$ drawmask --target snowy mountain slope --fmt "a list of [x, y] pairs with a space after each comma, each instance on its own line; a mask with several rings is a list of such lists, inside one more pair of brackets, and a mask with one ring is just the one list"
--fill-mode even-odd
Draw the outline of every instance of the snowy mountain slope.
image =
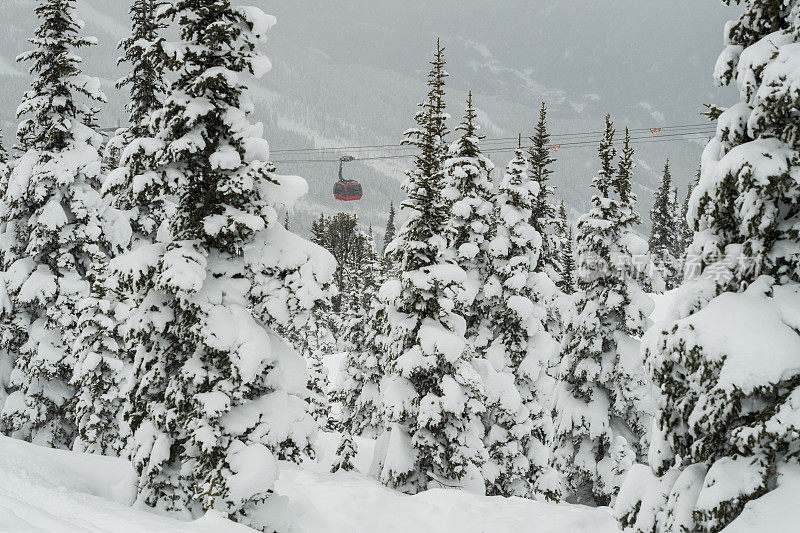
[[[275, 150], [310, 147], [397, 144], [412, 121], [416, 103], [424, 96], [427, 64], [437, 35], [447, 47], [451, 128], [457, 126], [467, 89], [473, 90], [486, 136], [509, 137], [531, 130], [541, 99], [549, 103], [552, 132], [597, 131], [606, 112], [612, 113], [618, 126], [645, 127], [702, 122], [702, 103], [730, 101], [714, 87], [709, 73], [721, 44], [720, 23], [735, 13], [717, 1], [675, 0], [668, 2], [631, 0], [591, 2], [576, 0], [416, 1], [403, 3], [379, 0], [269, 2], [248, 0], [279, 18], [267, 49], [275, 67], [256, 90], [257, 117], [266, 122], [266, 136]], [[366, 184], [364, 200], [348, 206], [333, 199], [330, 191], [338, 168], [335, 162], [279, 163], [280, 172], [303, 175], [309, 180], [311, 190], [295, 216], [294, 227], [302, 231], [319, 212], [353, 211], [381, 231], [389, 201], [403, 198], [399, 187], [408, 159], [352, 163], [346, 171]], [[127, 0], [78, 0], [79, 12], [101, 45], [83, 51], [87, 73], [101, 77], [110, 102], [98, 120], [112, 127], [123, 121], [123, 98], [112, 86], [123, 70], [116, 66], [116, 43], [127, 29]], [[25, 65], [14, 64], [15, 55], [25, 50], [34, 25], [33, 0], [5, 0], [0, 5], [0, 87], [5, 96], [0, 111], [0, 122], [9, 143], [16, 126], [13, 112], [28, 82]], [[672, 157], [674, 178], [682, 187], [694, 173], [704, 143], [681, 141], [637, 146], [638, 165], [636, 189], [646, 213], [665, 158]], [[574, 215], [586, 208], [589, 181], [596, 170], [595, 149], [591, 146], [559, 151], [556, 182]], [[274, 160], [339, 159], [342, 150], [311, 157], [275, 153]], [[511, 153], [492, 154], [501, 169]], [[386, 151], [374, 150], [356, 155], [385, 155]]]

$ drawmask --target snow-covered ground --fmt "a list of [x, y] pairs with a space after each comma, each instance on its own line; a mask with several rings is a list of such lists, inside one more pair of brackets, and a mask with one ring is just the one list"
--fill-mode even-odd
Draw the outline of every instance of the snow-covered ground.
[[[337, 438], [333, 433], [321, 436], [322, 452], [318, 462], [299, 466], [283, 463], [270, 511], [270, 521], [287, 533], [357, 533], [362, 532], [463, 533], [509, 533], [530, 530], [532, 523], [540, 533], [614, 533], [618, 531], [610, 510], [496, 497], [482, 497], [459, 491], [432, 490], [416, 496], [407, 496], [388, 489], [362, 474], [341, 472], [333, 474], [327, 472]], [[134, 497], [132, 469], [125, 461], [43, 448], [0, 436], [0, 532], [51, 533], [126, 533], [130, 532], [165, 533], [238, 533], [252, 530], [215, 516], [207, 516], [195, 522], [182, 522], [130, 507]], [[367, 468], [370, 441], [358, 440], [361, 451], [356, 461], [358, 468]]]
[[130, 507], [135, 497], [133, 469], [124, 460], [44, 448], [0, 435], [0, 532], [27, 533], [181, 533], [238, 533], [252, 531], [217, 516], [209, 515], [195, 522], [181, 522]]

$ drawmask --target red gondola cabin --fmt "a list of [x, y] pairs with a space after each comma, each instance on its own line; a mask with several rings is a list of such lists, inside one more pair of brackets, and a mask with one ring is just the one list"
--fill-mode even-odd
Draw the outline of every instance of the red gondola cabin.
[[338, 181], [334, 186], [333, 192], [336, 199], [344, 201], [351, 201], [360, 200], [362, 197], [362, 187], [360, 183], [354, 180], [345, 180], [341, 181]]
[[353, 156], [344, 156], [340, 158], [339, 175], [338, 180], [335, 184], [333, 190], [334, 197], [338, 200], [345, 201], [351, 201], [360, 200], [362, 197], [362, 185], [356, 180], [345, 179], [343, 176], [343, 164], [354, 160]]

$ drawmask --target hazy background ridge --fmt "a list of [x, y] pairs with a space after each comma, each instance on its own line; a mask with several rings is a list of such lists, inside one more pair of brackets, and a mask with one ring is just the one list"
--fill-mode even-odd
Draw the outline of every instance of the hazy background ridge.
[[[267, 138], [274, 149], [399, 143], [404, 130], [412, 126], [416, 103], [424, 97], [427, 66], [438, 35], [447, 48], [451, 129], [459, 123], [466, 91], [472, 89], [485, 136], [506, 137], [530, 133], [542, 99], [549, 105], [552, 132], [598, 131], [606, 113], [611, 113], [620, 130], [626, 125], [636, 128], [703, 122], [702, 103], [728, 104], [734, 96], [715, 87], [710, 73], [722, 44], [723, 23], [737, 14], [716, 0], [497, 0], [484, 1], [296, 0], [291, 2], [249, 1], [279, 18], [266, 51], [275, 67], [255, 88], [258, 119], [265, 122]], [[295, 229], [306, 230], [311, 218], [321, 212], [352, 211], [382, 232], [389, 200], [402, 200], [400, 185], [407, 160], [352, 163], [347, 172], [365, 183], [365, 197], [361, 202], [345, 204], [332, 200], [331, 189], [336, 171], [336, 163], [281, 164], [278, 171], [306, 176], [311, 192], [291, 218]], [[116, 66], [116, 42], [127, 33], [128, 0], [78, 0], [79, 13], [87, 22], [86, 32], [98, 37], [101, 45], [83, 51], [86, 72], [102, 78], [110, 101], [100, 120], [107, 126], [122, 124], [125, 95], [112, 88], [123, 71]], [[0, 120], [8, 147], [17, 125], [13, 114], [28, 83], [27, 66], [14, 62], [36, 25], [33, 0], [4, 0], [0, 5], [0, 85], [3, 95]], [[637, 146], [636, 190], [645, 219], [665, 160], [669, 156], [681, 192], [699, 164], [703, 141], [682, 141]], [[554, 180], [573, 217], [584, 210], [592, 193], [587, 187], [597, 167], [595, 150], [591, 147], [561, 150]], [[498, 179], [510, 154], [493, 154]], [[321, 158], [334, 159], [342, 154], [330, 153]], [[286, 154], [274, 154], [275, 160], [288, 159]]]

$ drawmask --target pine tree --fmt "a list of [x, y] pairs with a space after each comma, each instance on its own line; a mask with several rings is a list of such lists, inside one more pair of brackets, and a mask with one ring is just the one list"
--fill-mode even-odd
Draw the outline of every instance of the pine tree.
[[[306, 385], [306, 400], [309, 412], [317, 423], [318, 428], [326, 429], [329, 425], [330, 403], [329, 405], [330, 385], [327, 370], [324, 366], [324, 357], [336, 351], [336, 341], [333, 334], [339, 327], [338, 315], [332, 311], [334, 291], [330, 282], [321, 282], [328, 273], [317, 272], [312, 278], [300, 269], [294, 268], [285, 269], [286, 265], [276, 257], [281, 268], [271, 268], [269, 274], [285, 281], [287, 291], [303, 280], [307, 291], [302, 297], [295, 296], [286, 301], [265, 300], [260, 302], [256, 309], [263, 314], [272, 315], [274, 328], [305, 360], [308, 371], [308, 379]], [[320, 247], [330, 247], [331, 232], [329, 224], [332, 220], [322, 217], [312, 223], [312, 238]], [[299, 265], [306, 265], [316, 253], [311, 255]], [[332, 263], [337, 265], [336, 273], [342, 269], [331, 256]], [[342, 298], [341, 292], [337, 297]]]
[[162, 63], [153, 54], [164, 53], [159, 49], [160, 33], [165, 28], [164, 19], [158, 16], [158, 11], [167, 5], [163, 0], [133, 0], [130, 10], [131, 26], [131, 35], [120, 42], [119, 47], [124, 53], [118, 62], [130, 64], [130, 70], [116, 85], [117, 89], [128, 88], [130, 92], [130, 99], [127, 109], [130, 126], [129, 131], [135, 137], [143, 137], [147, 135], [152, 114], [161, 107], [166, 88], [163, 72]]
[[565, 328], [561, 346], [561, 360], [553, 403], [555, 433], [553, 463], [563, 479], [561, 498], [582, 503], [604, 505], [609, 503], [617, 493], [622, 477], [631, 464], [642, 456], [642, 438], [649, 426], [644, 404], [646, 392], [635, 340], [644, 333], [652, 303], [637, 283], [635, 273], [631, 272], [634, 252], [646, 251], [646, 244], [632, 232], [640, 220], [633, 207], [636, 198], [631, 191], [633, 154], [628, 133], [618, 167], [614, 169], [614, 127], [607, 116], [604, 136], [598, 150], [602, 168], [592, 182], [597, 192], [592, 199], [593, 208], [578, 220], [577, 252], [580, 263], [575, 299], [565, 318]]
[[[698, 170], [694, 178], [687, 186], [687, 192], [679, 216], [679, 224], [681, 240], [681, 258], [685, 267], [687, 259], [687, 252], [692, 243], [694, 235], [694, 230], [690, 224], [688, 218], [691, 196], [700, 178], [700, 171]], [[682, 279], [685, 277], [685, 269], [681, 271]]]
[[681, 277], [679, 271], [681, 239], [680, 227], [677, 223], [677, 202], [673, 186], [669, 163], [667, 159], [663, 172], [661, 185], [656, 193], [654, 205], [650, 213], [652, 224], [649, 246], [655, 264], [664, 279], [666, 290], [672, 290], [679, 282]]
[[133, 0], [129, 11], [131, 23], [131, 33], [117, 45], [124, 52], [117, 64], [129, 64], [130, 68], [127, 74], [116, 83], [116, 89], [121, 90], [127, 88], [130, 94], [130, 98], [126, 108], [129, 123], [127, 127], [119, 129], [106, 146], [105, 161], [108, 166], [115, 168], [119, 165], [122, 152], [134, 139], [149, 136], [150, 121], [154, 112], [161, 108], [166, 88], [163, 67], [163, 51], [160, 47], [164, 40], [160, 35], [165, 27], [163, 18], [159, 17], [159, 12], [167, 3], [162, 0]]
[[[279, 302], [264, 302], [258, 307], [266, 313], [274, 313], [278, 315], [290, 315], [290, 319], [283, 318], [276, 321], [275, 330], [304, 358], [308, 371], [308, 377], [306, 385], [306, 400], [308, 411], [317, 423], [317, 427], [324, 429], [329, 426], [330, 403], [328, 399], [330, 386], [327, 370], [324, 365], [324, 356], [335, 352], [336, 342], [330, 325], [332, 292], [330, 284], [312, 284], [316, 295], [312, 301], [302, 302], [298, 299], [291, 308], [284, 312], [269, 305]], [[292, 278], [304, 276], [298, 271], [280, 272], [279, 277], [288, 276], [288, 287], [296, 284]]]
[[395, 237], [396, 232], [395, 221], [395, 209], [392, 201], [390, 203], [389, 212], [383, 242], [383, 246], [381, 250], [381, 256], [383, 257], [386, 264], [386, 268], [387, 272], [391, 271], [393, 266], [391, 262], [391, 258], [386, 256], [386, 249], [391, 242]]
[[154, 136], [153, 123], [156, 113], [161, 110], [167, 89], [164, 72], [169, 60], [163, 48], [165, 43], [162, 32], [169, 24], [163, 13], [168, 3], [162, 0], [133, 0], [129, 11], [131, 20], [130, 35], [121, 41], [118, 46], [123, 52], [117, 63], [130, 65], [126, 75], [116, 83], [116, 88], [120, 90], [127, 88], [130, 96], [126, 109], [129, 125], [117, 131], [106, 147], [106, 162], [111, 165], [112, 169], [103, 185], [103, 193], [114, 209], [132, 212], [131, 224], [133, 233], [126, 248], [131, 249], [154, 243], [157, 239], [159, 230], [166, 234], [166, 228], [162, 227], [171, 209], [171, 202], [163, 197], [170, 178], [156, 172], [158, 165], [156, 154], [164, 148], [162, 142]]
[[800, 371], [797, 363], [800, 340], [795, 308], [800, 297], [800, 260], [795, 252], [800, 242], [799, 185], [795, 177], [800, 147], [797, 122], [793, 114], [798, 105], [796, 61], [800, 27], [797, 2], [742, 1], [743, 15], [725, 27], [726, 46], [714, 70], [719, 85], [737, 83], [741, 102], [728, 108], [717, 118], [722, 126], [704, 151], [701, 177], [689, 207], [689, 219], [696, 232], [689, 253], [699, 270], [683, 283], [679, 296], [681, 304], [670, 321], [649, 335], [645, 347], [646, 365], [660, 396], [648, 464], [630, 473], [616, 511], [624, 529], [636, 531], [674, 531], [715, 532], [762, 522], [772, 508], [769, 504], [781, 489], [791, 491], [784, 474], [798, 470], [797, 421], [800, 410]]
[[[13, 320], [12, 308], [6, 288], [6, 283], [4, 276], [0, 276], [0, 346], [7, 347], [16, 333], [10, 326]], [[0, 356], [0, 411], [1, 413], [10, 387], [10, 380], [15, 362], [11, 355], [7, 352]], [[6, 196], [11, 172], [8, 153], [2, 141], [2, 134], [0, 134], [0, 208], [4, 212], [6, 208], [4, 200]], [[5, 246], [6, 240], [0, 241], [0, 266], [4, 270], [9, 263]], [[6, 218], [0, 211], [0, 235], [6, 235]], [[4, 425], [0, 417], [0, 433], [5, 433]]]
[[384, 415], [390, 434], [381, 479], [387, 485], [412, 494], [426, 489], [429, 483], [454, 484], [477, 473], [485, 457], [481, 436], [482, 431], [478, 417], [482, 410], [483, 389], [480, 377], [471, 365], [471, 354], [466, 345], [464, 319], [454, 312], [455, 298], [467, 276], [448, 255], [443, 235], [447, 216], [447, 203], [442, 196], [447, 127], [444, 98], [445, 66], [442, 49], [438, 44], [428, 81], [429, 93], [416, 116], [418, 128], [407, 131], [405, 142], [416, 147], [419, 152], [404, 184], [408, 197], [402, 206], [409, 216], [387, 251], [396, 261], [399, 279], [387, 281], [380, 291], [388, 305], [389, 335], [383, 364], [387, 375], [382, 388]]
[[339, 315], [346, 307], [346, 300], [349, 293], [348, 281], [356, 267], [354, 264], [359, 250], [358, 233], [358, 218], [355, 214], [337, 213], [336, 215], [327, 219], [321, 218], [316, 228], [312, 228], [312, 234], [315, 242], [325, 247], [335, 258], [338, 265], [335, 276], [335, 282], [339, 293], [333, 298], [333, 312]]
[[541, 235], [530, 225], [531, 217], [540, 187], [528, 175], [528, 165], [521, 146], [509, 164], [495, 200], [496, 234], [488, 247], [492, 256], [491, 271], [485, 289], [490, 322], [494, 327], [494, 338], [485, 355], [497, 375], [493, 380], [487, 379], [488, 408], [486, 441], [489, 457], [486, 469], [487, 494], [529, 497], [533, 495], [533, 485], [547, 467], [547, 456], [544, 444], [549, 425], [544, 405], [551, 381], [545, 370], [556, 345], [543, 323], [547, 313], [542, 303], [542, 289], [556, 290], [547, 276], [536, 271], [540, 257]]
[[344, 432], [336, 452], [336, 461], [332, 467], [330, 472], [334, 473], [340, 470], [351, 471], [355, 469], [352, 460], [355, 456], [357, 452], [357, 448], [352, 436], [349, 432]]
[[288, 210], [285, 214], [284, 221], [284, 227], [286, 230], [290, 230], [290, 220]]
[[124, 341], [123, 323], [119, 315], [125, 315], [127, 307], [122, 298], [108, 287], [103, 277], [107, 270], [107, 259], [104, 255], [98, 258], [94, 271], [100, 274], [95, 276], [91, 296], [83, 301], [79, 309], [81, 313], [77, 326], [78, 334], [73, 347], [75, 366], [72, 383], [76, 390], [75, 415], [78, 434], [73, 448], [79, 451], [109, 455], [119, 455], [124, 449], [127, 433], [124, 429], [123, 413], [125, 380], [130, 370], [130, 362]]
[[320, 217], [312, 222], [311, 229], [311, 242], [320, 246], [325, 246], [326, 237], [327, 233], [327, 221], [322, 213]]
[[[157, 157], [165, 145], [155, 137], [152, 128], [154, 117], [161, 110], [166, 90], [164, 71], [167, 58], [163, 49], [164, 39], [160, 34], [167, 25], [167, 19], [161, 15], [166, 3], [159, 0], [134, 0], [130, 7], [131, 33], [118, 44], [123, 54], [117, 63], [130, 65], [129, 72], [115, 85], [119, 89], [129, 89], [130, 99], [126, 107], [129, 126], [119, 129], [106, 146], [104, 161], [111, 169], [103, 184], [104, 216], [107, 226], [119, 229], [102, 243], [105, 256], [93, 273], [96, 279], [92, 296], [84, 307], [80, 322], [78, 342], [74, 347], [78, 364], [74, 382], [79, 391], [78, 416], [80, 438], [76, 445], [80, 449], [104, 453], [119, 452], [146, 411], [148, 398], [133, 380], [132, 369], [137, 356], [143, 356], [139, 339], [155, 333], [153, 317], [158, 317], [157, 322], [169, 312], [164, 301], [149, 300], [150, 307], [134, 300], [145, 293], [138, 284], [141, 278], [154, 275], [154, 266], [146, 273], [130, 269], [131, 259], [151, 252], [157, 241], [167, 239], [167, 220], [174, 206], [166, 196], [169, 178], [163, 170], [159, 171]], [[101, 410], [103, 417], [93, 416], [94, 410]], [[144, 357], [152, 357], [157, 349]], [[150, 369], [162, 368], [161, 364]]]
[[461, 132], [460, 138], [450, 147], [449, 154], [444, 163], [444, 187], [441, 193], [447, 202], [449, 216], [445, 225], [446, 246], [455, 253], [455, 262], [468, 275], [458, 311], [467, 321], [467, 337], [473, 346], [484, 347], [491, 337], [483, 288], [489, 272], [491, 259], [487, 247], [494, 224], [493, 215], [493, 186], [489, 175], [494, 165], [480, 150], [478, 143], [481, 138], [478, 133], [479, 126], [475, 122], [477, 115], [472, 102], [472, 95], [470, 91], [463, 120], [457, 131]]
[[574, 293], [575, 287], [575, 262], [573, 254], [573, 239], [572, 228], [569, 223], [565, 205], [562, 199], [559, 209], [559, 223], [557, 227], [557, 234], [560, 238], [563, 244], [560, 261], [561, 267], [561, 278], [558, 283], [559, 289], [566, 294], [570, 294]]
[[[123, 53], [118, 64], [128, 63], [131, 69], [116, 85], [117, 90], [128, 88], [131, 97], [126, 107], [129, 125], [119, 130], [106, 146], [104, 161], [106, 166], [114, 167], [104, 182], [103, 192], [106, 202], [103, 215], [108, 225], [119, 229], [101, 244], [102, 257], [98, 258], [91, 274], [94, 279], [92, 295], [84, 304], [78, 326], [78, 336], [74, 347], [76, 366], [73, 383], [77, 390], [76, 415], [79, 437], [75, 444], [76, 449], [106, 454], [121, 453], [130, 432], [125, 420], [136, 406], [124, 401], [125, 389], [131, 387], [130, 376], [134, 355], [125, 338], [127, 314], [131, 306], [130, 298], [134, 291], [111, 266], [116, 256], [141, 246], [151, 245], [156, 239], [156, 233], [166, 218], [164, 201], [155, 190], [159, 181], [150, 172], [154, 148], [150, 127], [154, 113], [161, 108], [166, 88], [163, 75], [164, 53], [161, 47], [164, 39], [158, 34], [167, 26], [158, 13], [166, 4], [159, 0], [135, 0], [130, 7], [131, 35], [118, 44]], [[128, 223], [128, 214], [134, 214]]]
[[306, 376], [301, 359], [274, 332], [275, 317], [264, 312], [264, 306], [283, 301], [281, 311], [305, 289], [303, 278], [291, 286], [279, 272], [276, 257], [289, 262], [285, 249], [300, 253], [312, 246], [281, 227], [271, 197], [291, 179], [275, 175], [266, 142], [260, 138], [262, 127], [248, 122], [253, 108], [245, 83], [246, 75], [262, 76], [268, 69], [268, 60], [258, 51], [275, 19], [255, 8], [237, 9], [227, 1], [178, 0], [161, 12], [165, 20], [176, 20], [181, 41], [164, 46], [173, 80], [162, 108], [153, 119], [156, 138], [152, 176], [168, 175], [164, 193], [177, 201], [164, 240], [137, 251], [136, 309], [130, 321], [139, 344], [134, 369], [135, 388], [131, 393], [141, 406], [131, 423], [130, 455], [139, 475], [139, 498], [148, 505], [185, 514], [202, 512], [191, 493], [213, 487], [219, 494], [216, 508], [235, 520], [261, 528], [252, 521], [252, 511], [268, 498], [277, 475], [277, 458], [297, 458], [308, 446], [315, 429], [304, 403]]
[[95, 111], [89, 105], [105, 100], [97, 79], [82, 74], [77, 49], [94, 44], [94, 39], [80, 36], [80, 23], [74, 20], [74, 2], [70, 0], [40, 0], [35, 11], [41, 23], [30, 42], [36, 47], [18, 59], [31, 62], [32, 85], [18, 110], [19, 117], [25, 116], [18, 129], [19, 148], [23, 153], [9, 179], [4, 198], [2, 248], [8, 293], [14, 312], [3, 322], [3, 356], [16, 360], [10, 384], [13, 391], [6, 401], [2, 414], [3, 423], [12, 436], [49, 446], [67, 448], [75, 437], [74, 392], [69, 385], [75, 363], [69, 348], [74, 343], [79, 304], [89, 294], [90, 284], [86, 276], [99, 252], [97, 242], [101, 234], [99, 185], [101, 168], [98, 152], [101, 138], [91, 127]]
[[333, 399], [341, 404], [342, 417], [339, 425], [341, 429], [354, 435], [374, 437], [382, 426], [380, 411], [380, 396], [379, 387], [382, 375], [379, 363], [383, 347], [383, 330], [385, 326], [385, 310], [378, 300], [377, 291], [384, 281], [382, 270], [375, 247], [374, 238], [370, 229], [370, 234], [361, 239], [365, 259], [359, 262], [360, 267], [353, 277], [353, 290], [348, 301], [348, 313], [342, 328], [345, 333], [344, 342], [347, 352], [339, 378], [339, 383], [332, 395]]
[[[329, 389], [328, 373], [324, 365], [322, 350], [317, 349], [312, 352], [306, 360], [308, 365], [307, 400], [309, 413], [316, 422], [318, 428], [324, 429], [328, 427], [329, 421], [330, 407], [328, 399]], [[308, 333], [313, 335], [313, 330]]]
[[559, 223], [556, 206], [552, 204], [550, 198], [553, 194], [555, 189], [549, 183], [550, 177], [554, 172], [551, 167], [555, 162], [550, 149], [550, 134], [547, 128], [547, 108], [543, 101], [541, 106], [539, 120], [536, 125], [534, 136], [530, 138], [533, 145], [528, 149], [529, 174], [532, 180], [539, 185], [539, 189], [533, 211], [531, 225], [542, 236], [540, 270], [545, 273], [555, 282], [559, 281], [563, 268], [560, 262], [562, 250], [565, 244], [562, 237], [554, 231]]

